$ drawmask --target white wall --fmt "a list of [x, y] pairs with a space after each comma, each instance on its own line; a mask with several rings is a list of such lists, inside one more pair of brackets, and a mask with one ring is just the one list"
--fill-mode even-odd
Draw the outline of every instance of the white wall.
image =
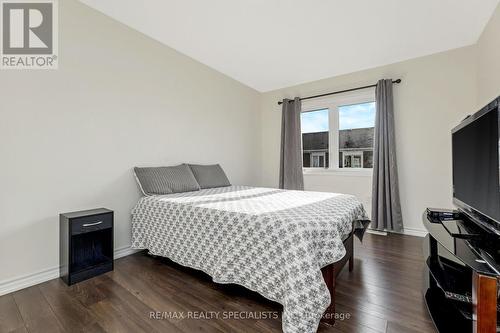
[[[394, 86], [395, 100], [395, 117], [398, 165], [402, 208], [405, 228], [412, 230], [424, 230], [421, 220], [422, 213], [425, 207], [452, 207], [451, 150], [451, 129], [475, 108], [476, 71], [474, 46], [459, 49], [377, 68], [291, 87], [263, 94], [262, 105], [262, 161], [263, 165], [262, 182], [264, 186], [276, 186], [278, 182], [279, 161], [280, 117], [281, 113], [277, 101], [285, 97], [304, 96], [313, 95], [375, 83], [379, 78], [402, 78], [402, 83]], [[305, 185], [307, 190], [345, 192], [357, 195], [366, 205], [367, 211], [371, 208], [368, 203], [371, 195], [371, 179], [366, 177], [341, 176], [305, 175]]]
[[73, 0], [60, 1], [60, 58], [59, 69], [54, 71], [0, 71], [0, 282], [58, 266], [58, 213], [104, 206], [116, 211], [115, 247], [120, 248], [130, 244], [130, 210], [140, 196], [130, 170], [136, 165], [168, 165], [182, 162], [221, 163], [234, 184], [256, 184], [258, 180], [260, 151], [259, 93]]
[[371, 204], [372, 176], [364, 174], [358, 176], [351, 174], [347, 174], [340, 175], [337, 173], [331, 172], [333, 173], [326, 173], [322, 174], [316, 173], [312, 173], [304, 175], [304, 186], [306, 190], [326, 192], [335, 192], [355, 195], [363, 204], [369, 216], [371, 215]]
[[478, 69], [477, 104], [479, 109], [500, 95], [500, 4], [494, 12], [492, 17], [486, 27], [477, 44], [477, 50], [478, 54], [477, 63]]

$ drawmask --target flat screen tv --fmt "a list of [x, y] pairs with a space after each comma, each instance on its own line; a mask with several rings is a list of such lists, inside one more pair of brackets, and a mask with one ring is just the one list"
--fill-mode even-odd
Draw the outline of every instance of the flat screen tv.
[[453, 180], [453, 197], [455, 205], [470, 216], [477, 222], [495, 233], [500, 234], [500, 155], [499, 151], [500, 147], [499, 133], [500, 129], [499, 105], [500, 97], [478, 112], [468, 117], [459, 125], [452, 130]]

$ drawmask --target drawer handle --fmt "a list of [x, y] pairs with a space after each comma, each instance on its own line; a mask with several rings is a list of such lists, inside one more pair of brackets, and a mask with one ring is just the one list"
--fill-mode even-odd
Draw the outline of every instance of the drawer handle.
[[82, 226], [85, 227], [89, 227], [99, 225], [103, 223], [102, 221], [98, 221], [94, 223], [83, 224]]

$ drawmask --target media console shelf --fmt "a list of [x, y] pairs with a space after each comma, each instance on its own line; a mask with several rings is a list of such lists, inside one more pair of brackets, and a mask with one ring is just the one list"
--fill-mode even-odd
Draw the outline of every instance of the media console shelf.
[[436, 327], [440, 333], [451, 332], [466, 332], [489, 333], [500, 332], [498, 301], [498, 283], [500, 275], [500, 239], [493, 238], [476, 225], [465, 216], [460, 216], [460, 220], [441, 221], [430, 217], [424, 212], [423, 220], [425, 226], [429, 232], [425, 241], [426, 257], [424, 295], [429, 312]]

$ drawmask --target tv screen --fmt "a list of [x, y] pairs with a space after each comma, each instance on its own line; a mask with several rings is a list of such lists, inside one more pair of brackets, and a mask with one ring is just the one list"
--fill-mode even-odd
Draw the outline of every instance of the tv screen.
[[498, 106], [488, 110], [484, 109], [453, 130], [452, 138], [454, 198], [459, 200], [459, 206], [465, 204], [465, 208], [472, 209], [500, 223], [500, 190], [499, 157], [499, 121]]

